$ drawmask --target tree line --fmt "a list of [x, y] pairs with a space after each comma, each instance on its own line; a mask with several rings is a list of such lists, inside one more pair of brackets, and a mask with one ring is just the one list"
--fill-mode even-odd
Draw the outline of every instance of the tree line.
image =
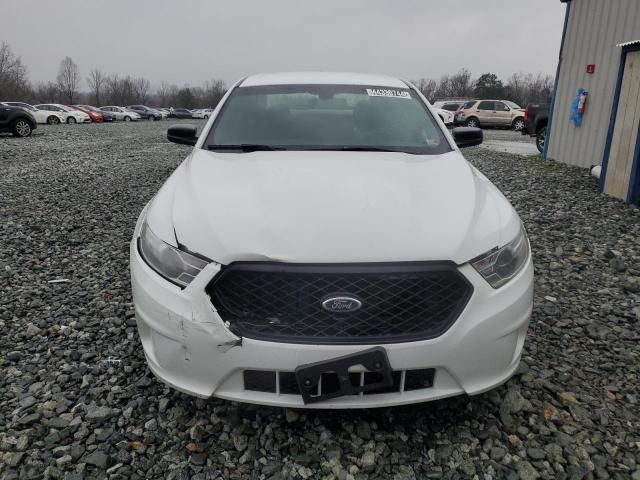
[[504, 83], [495, 73], [484, 73], [474, 80], [470, 71], [464, 68], [455, 74], [442, 76], [439, 80], [427, 78], [422, 78], [413, 82], [426, 98], [431, 102], [442, 99], [455, 97], [459, 98], [498, 99], [510, 100], [522, 106], [535, 102], [546, 102], [550, 100], [555, 79], [551, 75], [539, 73], [513, 73]]
[[201, 107], [215, 107], [227, 90], [224, 81], [216, 79], [205, 81], [201, 86], [177, 85], [162, 81], [154, 88], [150, 80], [142, 77], [122, 76], [115, 74], [108, 74], [97, 68], [91, 69], [85, 79], [86, 89], [82, 90], [83, 80], [79, 66], [68, 56], [61, 61], [55, 81], [40, 82], [34, 85], [29, 80], [27, 68], [6, 42], [1, 42], [0, 47], [0, 101], [22, 101], [33, 104], [46, 103], [79, 104], [91, 104], [95, 106], [143, 104], [151, 106], [192, 108]]
[[[15, 54], [7, 43], [1, 42], [0, 47], [0, 100], [24, 101], [30, 103], [62, 103], [67, 104], [88, 103], [96, 106], [142, 104], [153, 106], [193, 108], [200, 107], [214, 107], [228, 89], [222, 80], [213, 79], [205, 82], [200, 86], [180, 86], [162, 81], [154, 87], [147, 78], [108, 74], [97, 68], [91, 69], [85, 79], [88, 90], [81, 91], [82, 77], [78, 65], [68, 56], [62, 60], [55, 81], [40, 82], [34, 85], [30, 82], [27, 69], [20, 57]], [[546, 102], [550, 98], [554, 82], [552, 75], [525, 73], [515, 73], [503, 82], [495, 73], [484, 73], [474, 80], [470, 71], [464, 68], [454, 74], [443, 76], [439, 79], [421, 78], [413, 82], [429, 101], [454, 97], [503, 99], [513, 101], [523, 106], [533, 102]]]

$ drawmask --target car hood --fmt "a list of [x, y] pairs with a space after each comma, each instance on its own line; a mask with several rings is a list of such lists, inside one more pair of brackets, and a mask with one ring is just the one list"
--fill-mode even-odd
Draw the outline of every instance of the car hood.
[[463, 263], [515, 237], [520, 227], [519, 219], [510, 204], [494, 186], [456, 151], [432, 156], [382, 152], [288, 151], [241, 153], [217, 153], [196, 148], [174, 173], [152, 201], [147, 218], [150, 227], [168, 243], [177, 243], [224, 265], [234, 261], [333, 262], [374, 262], [447, 260]]

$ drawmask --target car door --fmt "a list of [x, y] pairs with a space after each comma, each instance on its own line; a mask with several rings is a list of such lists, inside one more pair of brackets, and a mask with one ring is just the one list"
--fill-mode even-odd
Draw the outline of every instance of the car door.
[[12, 108], [8, 106], [0, 104], [0, 127], [5, 128], [9, 125], [8, 124], [9, 115], [12, 110]]
[[501, 126], [510, 126], [512, 121], [512, 112], [509, 106], [507, 106], [504, 102], [498, 101], [494, 101], [495, 109], [493, 114], [495, 120], [495, 124]]
[[495, 119], [493, 114], [494, 110], [494, 101], [482, 101], [478, 104], [476, 109], [478, 118], [482, 126], [483, 125], [495, 125]]

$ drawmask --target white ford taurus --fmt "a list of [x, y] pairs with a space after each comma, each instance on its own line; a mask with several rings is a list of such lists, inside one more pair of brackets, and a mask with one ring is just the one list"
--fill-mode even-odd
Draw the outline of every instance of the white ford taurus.
[[195, 147], [140, 214], [131, 246], [131, 274], [138, 329], [150, 370], [165, 383], [192, 395], [290, 407], [361, 408], [404, 404], [463, 394], [478, 394], [507, 381], [517, 369], [532, 309], [533, 268], [527, 236], [518, 215], [502, 194], [462, 156], [458, 148], [480, 144], [483, 132], [468, 128], [454, 129], [452, 137], [412, 84], [385, 76], [334, 73], [258, 74], [241, 80], [230, 89], [197, 137], [196, 126], [178, 125], [169, 129], [168, 139]]

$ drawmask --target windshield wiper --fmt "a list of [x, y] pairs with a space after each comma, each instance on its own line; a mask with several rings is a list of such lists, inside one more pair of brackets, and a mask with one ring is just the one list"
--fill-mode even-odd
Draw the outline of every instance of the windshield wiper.
[[362, 151], [383, 152], [405, 152], [401, 149], [383, 147], [369, 146], [343, 146], [336, 148], [336, 150], [347, 151]]
[[244, 152], [265, 151], [276, 151], [287, 150], [283, 147], [274, 146], [262, 144], [229, 144], [219, 145], [211, 144], [207, 146], [207, 150], [220, 151], [240, 151]]
[[339, 145], [335, 146], [331, 145], [332, 146], [322, 146], [304, 147], [300, 150], [321, 151], [344, 151], [367, 152], [390, 152], [397, 153], [418, 154], [419, 152], [412, 151], [401, 148], [384, 147], [360, 145], [348, 146], [350, 145]]

